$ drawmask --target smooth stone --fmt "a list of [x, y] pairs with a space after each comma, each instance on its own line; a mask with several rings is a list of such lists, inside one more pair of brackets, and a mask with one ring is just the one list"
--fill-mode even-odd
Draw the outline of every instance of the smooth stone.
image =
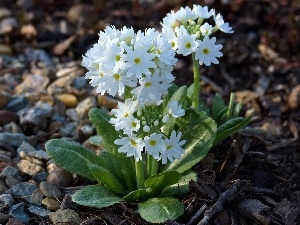
[[14, 112], [17, 112], [23, 109], [27, 106], [28, 100], [25, 96], [21, 95], [17, 97], [16, 97], [9, 101], [5, 107], [3, 108]]
[[0, 212], [0, 224], [2, 224], [6, 223], [9, 219], [9, 215], [5, 213]]
[[47, 178], [47, 182], [58, 187], [68, 187], [72, 185], [74, 181], [72, 174], [68, 171], [60, 167], [55, 167], [49, 174]]
[[51, 66], [53, 63], [50, 56], [49, 55], [45, 50], [32, 48], [26, 48], [24, 53], [29, 61], [37, 61], [42, 63], [47, 66]]
[[37, 189], [37, 186], [34, 184], [27, 182], [22, 182], [18, 184], [17, 184], [11, 188], [6, 191], [7, 194], [11, 194], [13, 197], [18, 198], [26, 199], [26, 200], [30, 199], [31, 194]]
[[32, 205], [30, 205], [28, 209], [30, 212], [36, 215], [43, 217], [47, 217], [50, 212], [50, 211], [40, 206]]
[[21, 145], [18, 147], [17, 152], [20, 156], [22, 158], [23, 158], [28, 154], [31, 152], [33, 152], [37, 150], [31, 145], [27, 142], [25, 141], [23, 141]]
[[9, 189], [5, 182], [1, 179], [0, 180], [0, 193], [3, 193]]
[[[17, 123], [19, 121], [19, 117], [17, 113], [13, 112], [8, 110], [0, 110], [0, 126], [2, 126], [8, 124], [12, 122]], [[1, 106], [0, 108], [1, 109]]]
[[32, 176], [32, 178], [35, 182], [39, 182], [38, 183], [43, 181], [47, 181], [47, 178], [49, 174], [45, 171], [41, 171], [43, 172], [40, 172]]
[[56, 186], [47, 182], [44, 181], [40, 183], [39, 187], [42, 192], [46, 197], [51, 198], [59, 199], [62, 198], [62, 193], [60, 189]]
[[87, 84], [87, 80], [83, 77], [78, 77], [73, 80], [71, 85], [75, 88], [80, 90], [81, 89], [85, 88], [85, 87]]
[[44, 198], [42, 201], [42, 203], [47, 209], [51, 211], [55, 211], [59, 209], [60, 208], [60, 204], [56, 199], [50, 198]]
[[8, 208], [12, 206], [15, 202], [13, 196], [10, 194], [4, 194], [0, 195], [0, 211], [4, 211], [3, 210]]
[[0, 141], [6, 142], [15, 147], [19, 147], [25, 140], [25, 138], [26, 138], [24, 134], [18, 133], [0, 133]]
[[1, 178], [12, 177], [19, 179], [22, 179], [20, 175], [20, 171], [16, 168], [11, 166], [8, 166], [4, 168], [0, 174], [0, 176]]
[[76, 128], [78, 124], [77, 122], [71, 122], [69, 123], [68, 123], [64, 125], [60, 128], [59, 134], [64, 137], [73, 137], [76, 133]]
[[69, 194], [65, 194], [65, 195], [62, 200], [61, 203], [60, 207], [61, 209], [65, 209], [67, 208], [76, 210], [78, 208], [78, 204], [72, 201], [72, 196]]
[[79, 103], [76, 108], [75, 108], [77, 112], [79, 117], [82, 119], [87, 117], [88, 115], [88, 113], [91, 108], [95, 108], [97, 106], [95, 97], [91, 96], [88, 97], [80, 102]]
[[0, 161], [5, 162], [11, 162], [11, 157], [12, 153], [10, 152], [5, 151], [1, 150], [0, 151]]
[[62, 224], [67, 223], [65, 224], [79, 225], [81, 222], [81, 220], [78, 214], [74, 210], [68, 209], [58, 209], [56, 212], [50, 213], [49, 217], [53, 224], [58, 225], [58, 224]]
[[20, 161], [17, 165], [21, 172], [31, 175], [31, 176], [38, 173], [45, 170], [44, 169], [41, 165], [40, 165], [33, 163], [25, 159], [21, 160]]
[[17, 184], [20, 183], [20, 180], [17, 179], [13, 177], [9, 176], [5, 179], [5, 181], [6, 183], [9, 188], [11, 188]]
[[71, 109], [67, 109], [66, 112], [65, 111], [67, 117], [71, 119], [71, 120], [76, 122], [80, 120], [80, 119], [77, 112], [74, 108], [69, 108]]
[[64, 105], [68, 108], [75, 108], [77, 106], [78, 102], [77, 97], [75, 95], [71, 94], [70, 94], [64, 93], [66, 94], [62, 94], [58, 96], [58, 99], [63, 102]]
[[22, 83], [15, 87], [14, 92], [19, 95], [22, 94], [29, 92], [38, 93], [40, 93], [44, 91], [49, 83], [49, 79], [48, 77], [35, 74], [29, 74], [24, 78]]
[[47, 152], [43, 150], [39, 150], [31, 152], [30, 151], [29, 155], [35, 158], [42, 160], [49, 160], [50, 158], [49, 154]]
[[31, 194], [30, 198], [28, 198], [28, 202], [35, 205], [39, 205], [39, 207], [42, 203], [42, 201], [44, 197], [43, 192], [42, 194], [41, 190], [37, 189]]
[[9, 211], [9, 215], [20, 221], [25, 223], [29, 222], [31, 218], [24, 212], [24, 208], [25, 204], [26, 203], [22, 202], [18, 204], [16, 204], [10, 207], [8, 213]]
[[80, 127], [79, 132], [80, 135], [85, 138], [89, 138], [90, 136], [94, 135], [95, 131], [95, 128], [93, 126], [89, 125], [84, 125]]

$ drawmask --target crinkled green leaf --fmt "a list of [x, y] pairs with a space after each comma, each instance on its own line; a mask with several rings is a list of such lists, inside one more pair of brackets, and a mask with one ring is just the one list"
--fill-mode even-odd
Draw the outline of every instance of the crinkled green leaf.
[[184, 206], [181, 201], [175, 198], [171, 197], [165, 197], [163, 198], [152, 198], [144, 202], [143, 202], [138, 205], [138, 211], [143, 219], [144, 219], [148, 222], [153, 223], [164, 223], [168, 221], [169, 220], [175, 220], [184, 213]]
[[119, 197], [114, 193], [109, 190], [105, 187], [101, 185], [90, 185], [76, 192], [72, 195], [72, 200], [80, 205], [99, 208], [107, 207], [119, 202], [123, 200], [123, 199]]
[[151, 176], [147, 179], [146, 179], [144, 183], [145, 187], [150, 189], [150, 191], [149, 191], [151, 196], [155, 196], [159, 195], [160, 190], [161, 191], [168, 186], [169, 186], [176, 183], [180, 180], [180, 173], [179, 173], [175, 171], [164, 171], [164, 172]]
[[181, 178], [180, 179], [177, 183], [169, 186], [164, 189], [163, 190], [159, 196], [160, 197], [164, 197], [177, 195], [181, 195], [189, 193], [190, 189], [189, 186], [190, 188], [189, 182], [193, 180], [193, 181], [197, 181], [197, 174], [192, 170], [188, 170], [181, 174]]
[[179, 129], [182, 133], [182, 140], [186, 140], [184, 147], [185, 151], [180, 160], [177, 160], [162, 167], [161, 171], [170, 170], [175, 170], [181, 173], [189, 169], [201, 160], [204, 159], [203, 158], [211, 148], [214, 141], [217, 128], [216, 124], [213, 119], [209, 117], [202, 113], [195, 112], [192, 108], [185, 111], [185, 116], [181, 117], [177, 120], [177, 123], [180, 128]]
[[140, 201], [146, 199], [147, 194], [147, 190], [145, 189], [137, 189], [139, 190], [135, 190], [131, 192], [125, 196], [124, 195], [123, 200], [127, 201], [128, 202], [133, 202]]
[[226, 138], [233, 134], [239, 130], [243, 128], [250, 122], [251, 118], [252, 117], [245, 118], [241, 117], [237, 117], [230, 120], [229, 120], [220, 126], [217, 130], [216, 137], [213, 144], [215, 145], [219, 143]]
[[107, 151], [116, 154], [119, 147], [115, 144], [114, 143], [115, 140], [120, 138], [121, 134], [120, 132], [116, 131], [114, 126], [109, 122], [110, 118], [110, 117], [107, 113], [100, 109], [96, 108], [92, 108], [89, 112], [89, 119], [91, 122], [96, 128], [98, 134], [102, 137], [104, 146]]
[[110, 171], [98, 165], [92, 164], [88, 164], [89, 167], [91, 172], [98, 182], [100, 182], [110, 190], [116, 193], [123, 194], [127, 193], [123, 186], [119, 179], [113, 175]]
[[102, 162], [101, 158], [94, 153], [85, 148], [78, 143], [61, 139], [48, 140], [45, 146], [46, 150], [55, 163], [69, 171], [90, 179], [96, 180], [92, 173], [90, 171], [88, 164], [102, 165], [103, 160]]

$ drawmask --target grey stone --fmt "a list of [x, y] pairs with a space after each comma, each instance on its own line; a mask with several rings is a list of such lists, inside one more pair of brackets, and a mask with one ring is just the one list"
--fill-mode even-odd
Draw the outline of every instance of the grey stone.
[[20, 202], [22, 203], [16, 204], [10, 207], [9, 211], [8, 211], [10, 216], [14, 217], [16, 219], [21, 221], [25, 223], [29, 222], [30, 218], [31, 219], [24, 211], [24, 207], [25, 203], [24, 202]]
[[56, 199], [50, 198], [44, 198], [42, 201], [42, 203], [47, 209], [51, 211], [55, 211], [59, 209], [60, 208], [60, 204]]
[[20, 176], [20, 171], [18, 169], [11, 166], [6, 166], [8, 167], [5, 167], [2, 171], [0, 175], [1, 178], [12, 177], [19, 179], [23, 179]]
[[37, 186], [34, 184], [26, 182], [22, 182], [18, 184], [17, 184], [11, 188], [6, 191], [7, 194], [11, 194], [13, 197], [18, 198], [26, 199], [26, 200], [30, 199], [31, 194], [37, 189]]
[[43, 192], [42, 194], [41, 190], [37, 189], [36, 190], [32, 192], [31, 196], [27, 199], [28, 202], [35, 205], [39, 205], [39, 207], [42, 203], [42, 201], [44, 197]]
[[4, 211], [3, 210], [8, 208], [12, 206], [14, 204], [14, 200], [11, 194], [4, 194], [0, 195], [0, 211]]
[[9, 220], [9, 215], [5, 213], [1, 213], [0, 211], [0, 224], [4, 224], [5, 223]]
[[30, 212], [36, 215], [43, 217], [47, 217], [50, 212], [50, 211], [46, 209], [43, 207], [34, 205], [30, 205], [28, 209]]
[[29, 142], [23, 141], [25, 142], [21, 142], [23, 143], [18, 147], [17, 152], [21, 157], [22, 158], [23, 158], [28, 154], [31, 152], [37, 151], [36, 150], [33, 146], [28, 143]]
[[71, 120], [76, 122], [80, 120], [80, 119], [77, 112], [74, 108], [70, 108], [65, 111], [67, 112], [65, 112], [67, 117], [71, 119]]
[[91, 96], [89, 96], [89, 97], [80, 102], [79, 103], [76, 108], [75, 108], [78, 114], [78, 115], [81, 119], [86, 118], [90, 109], [96, 107], [96, 101], [95, 97]]
[[19, 183], [20, 183], [20, 180], [17, 179], [11, 176], [8, 176], [5, 180], [6, 183], [9, 188], [13, 187], [14, 186]]
[[47, 181], [47, 178], [49, 174], [45, 171], [41, 171], [43, 172], [40, 172], [32, 176], [32, 178], [35, 182], [39, 182], [38, 183], [43, 181]]
[[78, 214], [74, 210], [68, 209], [60, 209], [50, 214], [49, 217], [53, 224], [57, 225], [60, 224], [65, 223], [75, 225], [79, 225], [81, 222], [81, 220]]
[[65, 194], [64, 197], [61, 202], [60, 208], [63, 209], [67, 208], [76, 210], [78, 208], [78, 204], [72, 201], [72, 196], [69, 194]]
[[76, 77], [72, 82], [72, 86], [77, 89], [81, 90], [81, 89], [85, 88], [86, 84], [87, 84], [87, 80], [83, 77]]
[[78, 124], [77, 122], [70, 122], [72, 123], [68, 123], [64, 125], [60, 128], [59, 134], [62, 136], [67, 137], [71, 137], [75, 135], [76, 133], [76, 128]]
[[56, 186], [44, 181], [40, 183], [39, 187], [42, 192], [46, 197], [51, 198], [60, 199], [62, 197], [62, 193], [60, 189]]
[[24, 140], [25, 142], [25, 135], [20, 133], [0, 133], [0, 141], [6, 142], [15, 147], [19, 147], [22, 143]]
[[27, 106], [28, 100], [24, 95], [20, 95], [16, 97], [9, 101], [7, 105], [3, 108], [14, 112], [17, 112], [23, 109]]
[[47, 180], [47, 182], [56, 186], [61, 187], [67, 187], [73, 184], [74, 180], [72, 174], [68, 171], [60, 167], [55, 167], [49, 174]]
[[6, 184], [1, 178], [0, 180], [0, 193], [3, 193], [9, 189]]
[[17, 165], [21, 172], [31, 175], [37, 174], [38, 173], [42, 171], [44, 171], [44, 170], [43, 166], [33, 163], [27, 160], [23, 159], [24, 160], [20, 160], [20, 161]]
[[42, 150], [37, 150], [39, 151], [35, 151], [29, 152], [29, 155], [35, 158], [42, 160], [48, 160], [50, 159], [49, 155], [46, 151]]
[[0, 150], [0, 161], [5, 162], [11, 162], [11, 157], [12, 153], [7, 151]]

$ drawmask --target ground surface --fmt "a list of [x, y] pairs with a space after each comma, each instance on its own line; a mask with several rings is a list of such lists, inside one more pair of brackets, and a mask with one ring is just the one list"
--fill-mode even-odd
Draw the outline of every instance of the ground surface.
[[[115, 100], [98, 97], [82, 78], [85, 72], [79, 65], [83, 53], [97, 41], [97, 33], [106, 26], [112, 24], [119, 28], [125, 26], [132, 27], [137, 30], [151, 27], [160, 28], [159, 22], [167, 12], [185, 5], [204, 4], [214, 8], [223, 15], [225, 20], [230, 23], [235, 31], [233, 35], [220, 35], [219, 40], [224, 46], [220, 64], [209, 68], [201, 67], [203, 87], [200, 97], [209, 104], [215, 93], [220, 93], [227, 101], [231, 91], [237, 92], [237, 101], [244, 103], [243, 116], [253, 114], [252, 120], [247, 128], [213, 149], [204, 160], [194, 168], [199, 175], [199, 181], [191, 184], [191, 194], [180, 197], [186, 206], [184, 215], [177, 220], [168, 224], [283, 224], [291, 225], [300, 223], [300, 149], [299, 145], [300, 111], [300, 2], [296, 0], [244, 0], [218, 1], [191, 1], [177, 0], [147, 1], [142, 5], [135, 1], [118, 0], [110, 1], [53, 1], [49, 0], [37, 1], [23, 0], [14, 2], [2, 0], [0, 16], [0, 133], [18, 132], [26, 135], [26, 140], [37, 149], [42, 149], [45, 142], [51, 138], [67, 136], [84, 144], [90, 133], [84, 128], [90, 128], [86, 114], [74, 115], [72, 108], [78, 109], [80, 103], [88, 99], [93, 99], [91, 106], [105, 107], [109, 109], [115, 105]], [[121, 204], [102, 210], [77, 207], [74, 211], [78, 213], [83, 224], [148, 224], [134, 214], [135, 205]], [[191, 61], [181, 58], [175, 69], [176, 83], [189, 85], [192, 81]], [[56, 113], [55, 117], [36, 112], [27, 117], [20, 114], [22, 108], [35, 109], [37, 102], [48, 103]], [[21, 159], [12, 153], [7, 160], [0, 161], [1, 171], [10, 166], [24, 170], [19, 163]], [[25, 212], [33, 218], [29, 224], [52, 224], [51, 220], [29, 213], [25, 204]], [[6, 140], [0, 140], [0, 149], [6, 152], [15, 152], [19, 146]], [[18, 108], [23, 101], [13, 107], [8, 107], [12, 99], [25, 95], [27, 100], [24, 107]], [[23, 172], [16, 182], [28, 182], [33, 176]], [[64, 195], [73, 187], [82, 183], [75, 180], [69, 184], [69, 188], [63, 188]], [[46, 167], [49, 159], [42, 158], [42, 166]], [[13, 184], [1, 177], [8, 187], [12, 188]], [[9, 224], [21, 224], [11, 218]], [[60, 97], [64, 92], [71, 95]], [[5, 207], [1, 213], [8, 213]], [[14, 201], [22, 202], [22, 198]]]

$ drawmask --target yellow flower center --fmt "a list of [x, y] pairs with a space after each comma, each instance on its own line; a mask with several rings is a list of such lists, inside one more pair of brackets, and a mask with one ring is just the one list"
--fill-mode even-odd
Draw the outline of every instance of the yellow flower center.
[[185, 44], [185, 46], [186, 48], [190, 48], [191, 46], [191, 42], [190, 44], [189, 42]]
[[101, 71], [99, 74], [100, 77], [103, 77], [104, 75]]
[[203, 49], [203, 54], [205, 54], [205, 55], [209, 53], [209, 50], [206, 48]]
[[170, 150], [172, 147], [172, 145], [168, 145], [166, 149], [166, 150]]
[[120, 80], [121, 77], [120, 74], [117, 73], [112, 76], [117, 80]]
[[137, 123], [136, 122], [132, 122], [132, 127], [136, 127], [137, 125]]
[[137, 58], [134, 59], [134, 63], [136, 64], [140, 64], [141, 60], [141, 59], [137, 57]]
[[153, 84], [150, 82], [146, 82], [145, 85], [145, 87], [149, 87]]
[[156, 146], [156, 143], [158, 143], [154, 140], [150, 140], [149, 144], [152, 146]]
[[122, 56], [118, 55], [115, 57], [116, 61], [120, 61], [121, 57]]
[[130, 140], [130, 144], [135, 147], [137, 146], [137, 144], [134, 140]]

